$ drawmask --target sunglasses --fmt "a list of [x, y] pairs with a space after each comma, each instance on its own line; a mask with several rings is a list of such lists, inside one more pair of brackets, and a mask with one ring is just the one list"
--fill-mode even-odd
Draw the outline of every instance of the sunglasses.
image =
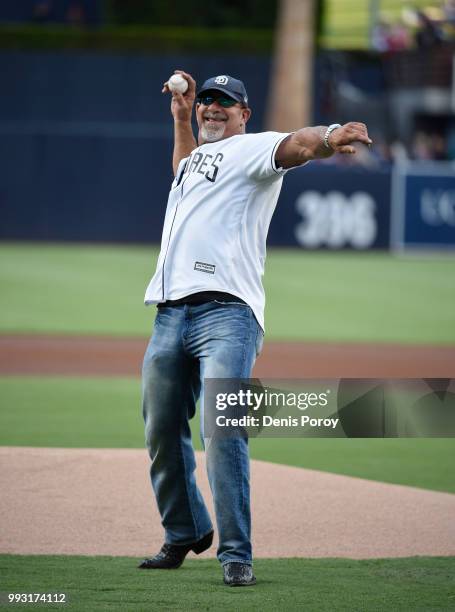
[[223, 96], [216, 97], [216, 96], [207, 95], [207, 96], [198, 97], [197, 101], [205, 106], [209, 106], [216, 101], [220, 106], [224, 108], [228, 108], [233, 106], [239, 102], [229, 97]]

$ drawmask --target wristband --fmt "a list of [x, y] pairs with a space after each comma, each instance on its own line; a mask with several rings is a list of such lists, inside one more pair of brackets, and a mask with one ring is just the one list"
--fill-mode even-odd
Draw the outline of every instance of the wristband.
[[336, 129], [342, 127], [340, 124], [331, 124], [326, 131], [326, 132], [323, 139], [325, 147], [330, 149], [332, 148], [330, 145], [328, 140], [331, 133]]

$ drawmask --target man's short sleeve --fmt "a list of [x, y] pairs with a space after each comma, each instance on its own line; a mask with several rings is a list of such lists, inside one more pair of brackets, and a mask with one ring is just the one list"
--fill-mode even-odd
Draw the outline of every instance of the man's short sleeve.
[[247, 174], [251, 179], [261, 180], [269, 178], [282, 176], [287, 170], [276, 167], [275, 154], [279, 144], [290, 134], [269, 131], [256, 134], [246, 134], [242, 139], [242, 155], [246, 169]]

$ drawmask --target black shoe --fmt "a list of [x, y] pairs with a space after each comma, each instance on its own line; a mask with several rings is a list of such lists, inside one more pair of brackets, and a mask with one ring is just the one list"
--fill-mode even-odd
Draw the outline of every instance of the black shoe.
[[198, 554], [202, 553], [211, 546], [213, 539], [214, 532], [211, 531], [198, 541], [191, 544], [183, 545], [164, 544], [159, 553], [152, 558], [146, 559], [137, 567], [141, 569], [176, 569], [181, 566], [186, 556], [191, 550]]
[[252, 566], [241, 562], [231, 562], [223, 565], [224, 579], [224, 583], [229, 586], [248, 586], [256, 584], [256, 579], [253, 573]]

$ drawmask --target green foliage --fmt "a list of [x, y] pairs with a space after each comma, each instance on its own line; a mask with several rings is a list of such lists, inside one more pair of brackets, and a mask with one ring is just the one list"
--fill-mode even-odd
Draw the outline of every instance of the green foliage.
[[241, 29], [250, 28], [273, 28], [275, 22], [277, 9], [277, 0], [235, 0], [212, 2], [196, 5], [186, 0], [138, 0], [127, 2], [123, 0], [107, 0], [109, 20], [118, 25], [131, 24], [144, 24], [156, 26], [174, 26], [203, 27], [207, 28], [232, 27]]
[[26, 26], [0, 25], [0, 48], [43, 51], [52, 50], [83, 50], [104, 51], [170, 53], [178, 52], [201, 53], [269, 53], [273, 45], [273, 31], [268, 29], [208, 28], [180, 26], [153, 26], [131, 25], [122, 27], [118, 26], [109, 26], [98, 29], [74, 29], [63, 26], [49, 26], [43, 27], [30, 25]]
[[[130, 51], [160, 53], [188, 52], [201, 53], [272, 53], [274, 31], [277, 15], [277, 0], [231, 0], [227, 2], [218, 2], [197, 6], [183, 0], [138, 0], [127, 2], [123, 0], [106, 0], [104, 12], [107, 24], [97, 29], [81, 29], [60, 25], [0, 25], [0, 48], [44, 50], [73, 49], [83, 49], [105, 51]], [[371, 0], [320, 0], [316, 5], [316, 29], [320, 47], [335, 49], [368, 49], [371, 20]], [[380, 15], [392, 22], [399, 20], [404, 7], [425, 8], [432, 3], [428, 0], [379, 0]]]

